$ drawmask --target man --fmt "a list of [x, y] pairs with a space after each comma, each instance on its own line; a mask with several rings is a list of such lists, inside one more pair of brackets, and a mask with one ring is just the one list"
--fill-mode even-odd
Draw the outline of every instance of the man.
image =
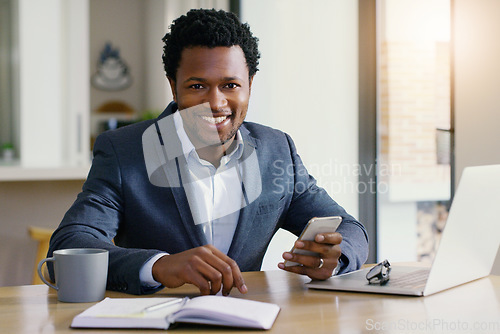
[[248, 292], [240, 271], [259, 270], [267, 247], [275, 232], [281, 227], [299, 235], [309, 219], [316, 216], [342, 216], [343, 220], [336, 233], [317, 235], [315, 241], [297, 242], [296, 247], [316, 252], [319, 256], [298, 255], [285, 252], [282, 258], [302, 264], [287, 268], [280, 262], [279, 268], [316, 279], [328, 279], [336, 269], [341, 273], [357, 269], [367, 258], [367, 235], [364, 227], [328, 196], [306, 171], [290, 137], [280, 131], [245, 121], [253, 78], [257, 70], [259, 55], [257, 41], [246, 24], [241, 24], [234, 14], [214, 10], [193, 10], [175, 20], [165, 38], [163, 61], [174, 99], [159, 118], [104, 133], [96, 139], [92, 168], [81, 192], [52, 237], [49, 255], [56, 249], [82, 247], [104, 248], [110, 251], [108, 288], [135, 294], [153, 293], [164, 287], [174, 288], [187, 283], [196, 285], [202, 294], [214, 294], [220, 291], [226, 296], [234, 286], [242, 293]]

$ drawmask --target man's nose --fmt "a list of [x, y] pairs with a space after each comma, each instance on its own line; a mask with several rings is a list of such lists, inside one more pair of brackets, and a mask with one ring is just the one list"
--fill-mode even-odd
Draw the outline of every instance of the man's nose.
[[224, 109], [227, 105], [227, 99], [225, 95], [221, 90], [217, 88], [214, 88], [209, 91], [208, 101], [210, 104], [211, 109], [217, 111]]

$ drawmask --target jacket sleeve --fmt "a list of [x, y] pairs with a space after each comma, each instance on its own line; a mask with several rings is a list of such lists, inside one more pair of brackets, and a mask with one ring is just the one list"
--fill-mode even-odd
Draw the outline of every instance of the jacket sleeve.
[[364, 226], [353, 217], [346, 212], [342, 207], [331, 198], [325, 190], [317, 185], [315, 180], [308, 172], [302, 162], [300, 157], [297, 153], [295, 146], [291, 138], [287, 135], [289, 145], [293, 163], [293, 168], [286, 169], [291, 172], [288, 176], [293, 180], [292, 199], [287, 213], [285, 219], [284, 228], [297, 235], [301, 232], [308, 220], [313, 217], [338, 216], [342, 216], [342, 222], [336, 231], [342, 235], [343, 240], [340, 245], [342, 253], [339, 262], [339, 269], [338, 273], [343, 273], [359, 269], [366, 260], [368, 255], [368, 235]]
[[[104, 133], [98, 137], [94, 146], [94, 157], [91, 169], [81, 192], [66, 214], [51, 238], [48, 256], [52, 256], [53, 251], [60, 249], [73, 248], [97, 248], [109, 250], [109, 261], [107, 285], [107, 289], [121, 291], [133, 294], [141, 294], [152, 293], [162, 288], [162, 286], [152, 289], [142, 287], [139, 277], [140, 269], [146, 261], [160, 252], [156, 250], [137, 249], [114, 246], [113, 239], [117, 232], [123, 211], [122, 182], [119, 162], [110, 139]], [[54, 280], [53, 267], [49, 265], [49, 273]]]

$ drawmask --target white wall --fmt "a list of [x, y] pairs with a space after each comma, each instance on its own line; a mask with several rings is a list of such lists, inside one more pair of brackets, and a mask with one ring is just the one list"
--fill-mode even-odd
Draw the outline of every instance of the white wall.
[[[500, 164], [500, 96], [499, 92], [500, 82], [500, 43], [496, 32], [500, 31], [500, 1], [492, 0], [471, 1], [467, 0], [455, 0], [455, 19], [454, 23], [455, 45], [454, 55], [455, 69], [455, 141], [456, 182], [458, 183], [463, 170], [467, 166], [494, 164]], [[497, 257], [494, 272], [500, 275], [500, 253]], [[500, 224], [496, 221], [491, 224]]]
[[88, 147], [85, 124], [88, 117], [89, 92], [88, 87], [88, 0], [77, 0], [69, 2], [61, 0], [40, 1], [32, 0], [20, 0], [18, 4], [19, 58], [19, 67], [20, 149], [21, 161], [23, 165], [48, 166], [58, 166], [62, 164], [88, 162]]
[[249, 23], [253, 32], [259, 39], [259, 48], [261, 52], [260, 70], [254, 80], [247, 120], [259, 122], [283, 130], [291, 135], [304, 162], [310, 171], [335, 199], [353, 214], [357, 216], [357, 177], [352, 169], [357, 167], [358, 159], [358, 103], [358, 91], [357, 2], [337, 0], [309, 1], [290, 0], [264, 1], [246, 1], [242, 1], [242, 20]]
[[496, 33], [500, 28], [500, 2], [496, 0], [483, 0], [479, 1], [455, 0], [455, 114], [456, 144], [455, 153], [457, 182], [464, 167], [468, 166], [500, 163], [500, 96], [499, 92], [500, 82], [500, 42]]
[[[329, 193], [337, 201], [356, 217], [358, 213], [358, 201], [356, 168], [358, 163], [358, 10], [357, 1], [327, 0], [304, 1], [296, 0], [255, 1], [243, 0], [241, 4], [242, 22], [248, 22], [254, 35], [259, 38], [259, 48], [261, 52], [260, 69], [253, 82], [252, 93], [247, 120], [254, 121], [280, 129], [291, 135], [308, 170]], [[266, 256], [263, 269], [274, 269], [281, 258], [281, 253], [291, 247], [294, 238], [280, 233], [270, 247], [273, 255]]]

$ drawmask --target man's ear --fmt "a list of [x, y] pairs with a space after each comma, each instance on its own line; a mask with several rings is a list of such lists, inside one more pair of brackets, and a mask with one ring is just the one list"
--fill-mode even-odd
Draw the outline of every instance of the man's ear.
[[167, 77], [170, 84], [171, 91], [172, 93], [173, 99], [177, 104], [176, 87], [176, 83], [174, 79], [170, 77]]

